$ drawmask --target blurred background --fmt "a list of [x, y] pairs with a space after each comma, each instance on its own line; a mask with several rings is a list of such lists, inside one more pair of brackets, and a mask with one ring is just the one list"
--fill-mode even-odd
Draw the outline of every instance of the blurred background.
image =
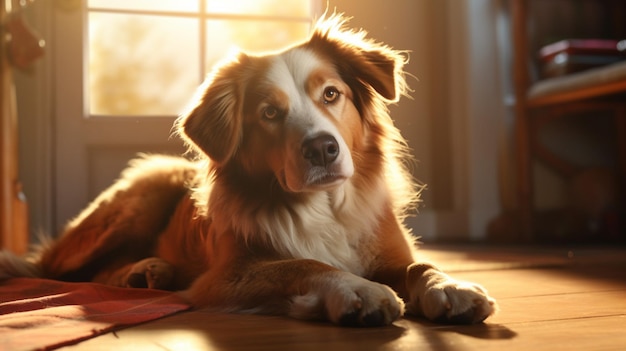
[[[416, 160], [415, 177], [427, 185], [418, 216], [407, 219], [410, 228], [426, 242], [529, 242], [520, 230], [515, 124], [514, 45], [511, 34], [511, 0], [273, 0], [42, 0], [13, 4], [32, 32], [45, 41], [45, 55], [30, 66], [12, 72], [16, 90], [18, 175], [28, 206], [28, 235], [33, 241], [37, 232], [55, 233], [115, 179], [128, 160], [139, 152], [161, 152], [178, 154], [184, 151], [181, 142], [171, 135], [171, 125], [211, 67], [237, 48], [255, 53], [276, 50], [306, 38], [312, 22], [327, 10], [341, 12], [352, 18], [349, 25], [367, 30], [370, 36], [397, 49], [409, 50], [408, 82], [413, 92], [391, 108], [392, 116], [413, 150]], [[611, 118], [594, 112], [593, 116], [578, 115], [566, 121], [550, 120], [539, 136], [552, 151], [576, 165], [576, 171], [566, 176], [538, 161], [533, 161], [533, 207], [544, 233], [534, 236], [534, 241], [599, 243], [624, 242], [623, 199], [618, 186], [623, 180], [618, 170], [617, 138]], [[530, 2], [529, 68], [532, 73], [539, 64], [536, 53], [541, 47], [566, 38], [588, 38], [625, 39], [623, 1], [557, 0]], [[609, 212], [617, 215], [617, 232], [610, 237], [598, 232], [598, 222]], [[576, 213], [579, 225], [572, 225], [569, 214]]]

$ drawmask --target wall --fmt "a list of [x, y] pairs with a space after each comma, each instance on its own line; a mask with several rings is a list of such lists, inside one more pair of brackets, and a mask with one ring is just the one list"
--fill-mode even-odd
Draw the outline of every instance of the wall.
[[366, 28], [370, 35], [398, 49], [411, 50], [411, 60], [406, 69], [415, 79], [408, 79], [413, 90], [412, 99], [404, 99], [392, 108], [392, 115], [413, 149], [418, 163], [415, 172], [416, 177], [428, 185], [419, 216], [409, 221], [415, 232], [426, 240], [479, 240], [485, 237], [485, 226], [500, 210], [498, 159], [506, 145], [503, 141], [511, 133], [505, 129], [505, 114], [496, 33], [496, 22], [499, 5], [498, 1], [484, 0], [461, 1], [455, 0], [398, 0], [381, 5], [375, 0], [337, 0], [329, 2], [329, 6], [354, 17], [352, 24]]

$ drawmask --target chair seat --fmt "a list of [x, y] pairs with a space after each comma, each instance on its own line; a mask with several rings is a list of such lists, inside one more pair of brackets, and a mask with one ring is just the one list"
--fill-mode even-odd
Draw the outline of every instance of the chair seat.
[[619, 93], [626, 92], [626, 61], [622, 61], [617, 63], [559, 77], [542, 80], [534, 84], [529, 90], [527, 97], [527, 102], [529, 107], [537, 107], [588, 98]]

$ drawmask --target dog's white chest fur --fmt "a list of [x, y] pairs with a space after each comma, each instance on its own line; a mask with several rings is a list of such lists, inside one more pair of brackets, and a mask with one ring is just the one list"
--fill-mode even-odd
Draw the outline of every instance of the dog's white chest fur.
[[381, 211], [384, 201], [384, 192], [377, 189], [367, 198], [360, 197], [350, 183], [348, 182], [334, 191], [311, 194], [309, 201], [289, 208], [283, 208], [257, 217], [258, 225], [263, 229], [264, 233], [277, 251], [286, 257], [313, 259], [326, 263], [340, 269], [360, 275], [365, 274], [376, 253], [363, 249], [377, 247], [371, 242], [378, 239], [375, 234], [377, 219], [375, 215], [370, 218], [364, 218], [363, 213], [377, 214]]

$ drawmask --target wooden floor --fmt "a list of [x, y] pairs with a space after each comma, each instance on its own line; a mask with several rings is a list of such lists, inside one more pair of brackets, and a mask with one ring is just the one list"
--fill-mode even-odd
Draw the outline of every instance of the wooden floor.
[[482, 324], [469, 326], [443, 326], [416, 319], [403, 319], [388, 327], [366, 329], [342, 328], [322, 323], [310, 323], [277, 317], [216, 314], [203, 311], [186, 312], [142, 325], [97, 337], [63, 350], [320, 350], [324, 351], [345, 350], [553, 350], [626, 350], [626, 249], [613, 248], [597, 249], [534, 248], [450, 247], [424, 247], [422, 254], [446, 269], [458, 278], [482, 283], [498, 301], [502, 311]]

